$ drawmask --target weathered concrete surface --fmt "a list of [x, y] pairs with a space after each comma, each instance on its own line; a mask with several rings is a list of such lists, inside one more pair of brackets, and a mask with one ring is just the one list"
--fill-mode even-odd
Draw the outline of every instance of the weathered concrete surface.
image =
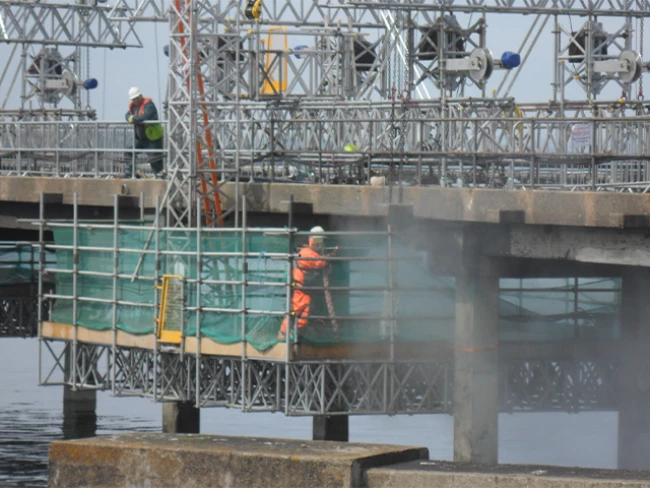
[[49, 453], [49, 487], [54, 488], [82, 486], [87, 487], [202, 487], [287, 487], [316, 488], [366, 486], [365, 473], [368, 468], [413, 460], [429, 458], [426, 448], [317, 441], [309, 441], [206, 435], [184, 435], [146, 434], [142, 433], [100, 437], [82, 440], [52, 442]]
[[324, 415], [315, 415], [312, 419], [312, 439], [316, 440], [330, 441], [349, 442], [349, 415], [334, 415], [330, 416]]
[[96, 405], [96, 390], [74, 390], [68, 385], [64, 385], [63, 392], [63, 424], [62, 428], [64, 439], [75, 439], [86, 438], [95, 436], [97, 424]]
[[[406, 187], [404, 191], [403, 204], [412, 205], [414, 216], [419, 218], [451, 221], [497, 223], [519, 223], [548, 225], [602, 227], [647, 227], [649, 222], [650, 204], [650, 195], [595, 192], [577, 192], [534, 190], [525, 191], [434, 187]], [[248, 210], [254, 212], [287, 213], [289, 197], [292, 193], [298, 209], [308, 209], [317, 215], [330, 215], [380, 217], [388, 215], [388, 189], [368, 186], [287, 184], [275, 183], [240, 184], [240, 195], [247, 195]], [[235, 193], [235, 183], [228, 183], [223, 186], [223, 193], [232, 199]], [[398, 192], [393, 191], [393, 200]]]
[[650, 488], [650, 472], [588, 469], [541, 466], [512, 465], [480, 466], [457, 464], [435, 461], [416, 461], [397, 465], [370, 469], [367, 473], [368, 488], [407, 488], [424, 487], [447, 488], [616, 488]]
[[200, 433], [200, 408], [196, 408], [194, 402], [188, 401], [182, 402], [167, 402], [163, 403], [162, 429], [163, 433], [167, 433], [174, 434], [179, 433], [196, 434]]
[[468, 230], [462, 236], [461, 261], [455, 276], [456, 291], [455, 296], [455, 326], [453, 386], [454, 438], [454, 461], [467, 463], [494, 464], [498, 462], [499, 365], [498, 347], [499, 343], [499, 278], [489, 259], [482, 255], [479, 235]]
[[79, 205], [94, 206], [113, 206], [114, 194], [132, 198], [136, 201], [140, 198], [140, 194], [144, 193], [145, 207], [150, 208], [155, 206], [156, 196], [163, 196], [165, 189], [165, 181], [152, 179], [104, 179], [82, 178], [18, 177], [4, 176], [0, 178], [0, 202], [15, 202], [38, 203], [41, 193], [62, 195], [62, 201], [57, 203], [73, 204], [73, 194], [77, 192]]
[[[639, 266], [650, 267], [650, 240], [646, 229], [629, 229], [526, 225], [518, 224], [504, 225], [470, 224], [480, 236], [480, 247], [482, 252], [490, 257], [537, 260], [560, 260], [571, 262], [610, 266]], [[406, 231], [409, 241], [429, 250], [430, 266], [439, 274], [454, 273], [461, 261], [463, 234], [467, 225], [456, 223], [434, 221], [414, 226]]]
[[647, 320], [650, 313], [650, 302], [646, 296], [650, 285], [650, 270], [639, 268], [630, 268], [623, 274], [620, 313], [621, 338], [619, 343], [620, 357], [616, 379], [618, 406], [618, 468], [627, 469], [650, 469], [650, 396], [650, 325]]

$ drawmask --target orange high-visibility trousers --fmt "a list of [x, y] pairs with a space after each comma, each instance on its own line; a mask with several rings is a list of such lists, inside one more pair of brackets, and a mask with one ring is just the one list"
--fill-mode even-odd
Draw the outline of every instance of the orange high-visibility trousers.
[[[307, 317], [310, 311], [311, 297], [310, 295], [302, 291], [298, 288], [293, 290], [292, 301], [292, 311], [294, 315], [299, 317], [297, 321], [299, 330], [305, 327], [308, 321]], [[285, 317], [280, 328], [279, 338], [281, 339], [285, 337], [287, 329], [287, 317]]]

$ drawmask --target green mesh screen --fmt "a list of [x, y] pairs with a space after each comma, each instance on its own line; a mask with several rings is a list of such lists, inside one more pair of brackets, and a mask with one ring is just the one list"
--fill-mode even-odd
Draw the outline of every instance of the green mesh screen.
[[[7, 287], [25, 284], [37, 283], [38, 279], [39, 263], [39, 253], [37, 248], [27, 244], [19, 244], [15, 242], [0, 242], [0, 286]], [[44, 257], [50, 264], [54, 263], [55, 258], [54, 253], [46, 253]]]
[[[408, 243], [393, 239], [389, 248], [386, 236], [345, 236], [326, 242], [327, 247], [339, 246], [338, 261], [333, 262], [329, 282], [338, 330], [330, 317], [324, 290], [313, 291], [309, 325], [300, 331], [300, 342], [318, 346], [346, 343], [386, 341], [394, 326], [398, 339], [405, 341], [452, 341], [455, 306], [454, 278], [433, 276], [428, 270], [425, 253], [412, 249]], [[270, 230], [263, 233], [246, 232], [246, 253], [262, 253], [258, 256], [242, 256], [244, 237], [238, 232], [203, 235], [200, 242], [201, 262], [197, 263], [197, 238], [195, 232], [161, 232], [148, 249], [171, 253], [160, 257], [160, 274], [178, 274], [189, 280], [201, 279], [201, 284], [186, 281], [183, 293], [186, 309], [183, 321], [186, 335], [195, 335], [198, 327], [202, 335], [225, 345], [240, 342], [243, 334], [257, 350], [265, 350], [278, 342], [277, 336], [287, 304], [287, 259], [273, 254], [287, 254], [288, 238]], [[135, 334], [148, 334], [154, 332], [155, 302], [155, 255], [146, 253], [135, 282], [131, 279], [150, 231], [120, 229], [118, 236], [117, 279], [112, 276], [116, 256], [112, 250], [114, 234], [112, 229], [78, 229], [78, 246], [97, 249], [79, 249], [77, 285], [77, 296], [113, 302], [114, 289], [119, 304], [77, 301], [77, 324], [96, 330], [111, 330], [114, 319], [117, 328]], [[501, 280], [500, 335], [504, 340], [549, 340], [570, 338], [576, 335], [602, 338], [615, 335], [619, 284], [617, 280]], [[52, 321], [74, 324], [72, 301], [58, 299], [54, 305]], [[73, 296], [73, 278], [71, 273], [55, 273], [57, 295]], [[56, 251], [56, 269], [73, 270], [72, 250]], [[72, 229], [55, 228], [54, 235], [57, 245], [73, 245]], [[226, 258], [212, 256], [208, 253], [236, 253]], [[83, 274], [88, 271], [101, 272], [102, 276]], [[191, 308], [202, 308], [200, 314]], [[341, 286], [352, 290], [338, 290]]]

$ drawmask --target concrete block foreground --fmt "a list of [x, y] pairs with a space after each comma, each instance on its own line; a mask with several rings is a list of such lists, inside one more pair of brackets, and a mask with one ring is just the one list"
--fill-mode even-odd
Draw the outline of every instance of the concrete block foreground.
[[75, 487], [149, 487], [210, 487], [221, 488], [252, 487], [313, 488], [367, 486], [365, 474], [369, 468], [428, 458], [428, 450], [424, 448], [337, 442], [292, 440], [191, 434], [158, 434], [141, 433], [97, 437], [89, 439], [52, 442], [49, 453], [49, 484], [50, 488]]
[[53, 442], [50, 447], [49, 464], [51, 488], [73, 487], [150, 488], [166, 487], [265, 488], [269, 487], [296, 488], [362, 487], [375, 488], [650, 488], [650, 472], [518, 465], [479, 466], [428, 460], [427, 448], [385, 445], [190, 434], [164, 434], [134, 433], [67, 441]]
[[571, 468], [548, 466], [507, 465], [477, 466], [458, 464], [447, 462], [419, 460], [400, 464], [369, 469], [367, 473], [367, 488], [410, 488], [421, 487], [444, 488], [650, 488], [650, 472], [636, 471]]

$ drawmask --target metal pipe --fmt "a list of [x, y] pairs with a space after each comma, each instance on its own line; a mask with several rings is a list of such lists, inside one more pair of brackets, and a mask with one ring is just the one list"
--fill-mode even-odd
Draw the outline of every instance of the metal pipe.
[[73, 328], [73, 337], [71, 365], [71, 372], [72, 382], [71, 386], [73, 391], [76, 391], [76, 376], [78, 336], [78, 319], [77, 315], [78, 311], [78, 263], [79, 259], [78, 244], [78, 195], [75, 191], [73, 195], [73, 221], [74, 225], [73, 230], [73, 272], [72, 276], [73, 284], [72, 310]]
[[[118, 248], [119, 244], [118, 237], [119, 210], [118, 203], [118, 195], [114, 195], [113, 222], [114, 226], [113, 237], [113, 278], [112, 283], [113, 287], [112, 294], [113, 307], [112, 320], [112, 344], [111, 349], [113, 358], [115, 358], [117, 354], [117, 303], [118, 295], [117, 291], [119, 262], [119, 253]], [[115, 387], [116, 383], [116, 368], [114, 367], [110, 369], [111, 371], [111, 391], [114, 396], [116, 393]]]

